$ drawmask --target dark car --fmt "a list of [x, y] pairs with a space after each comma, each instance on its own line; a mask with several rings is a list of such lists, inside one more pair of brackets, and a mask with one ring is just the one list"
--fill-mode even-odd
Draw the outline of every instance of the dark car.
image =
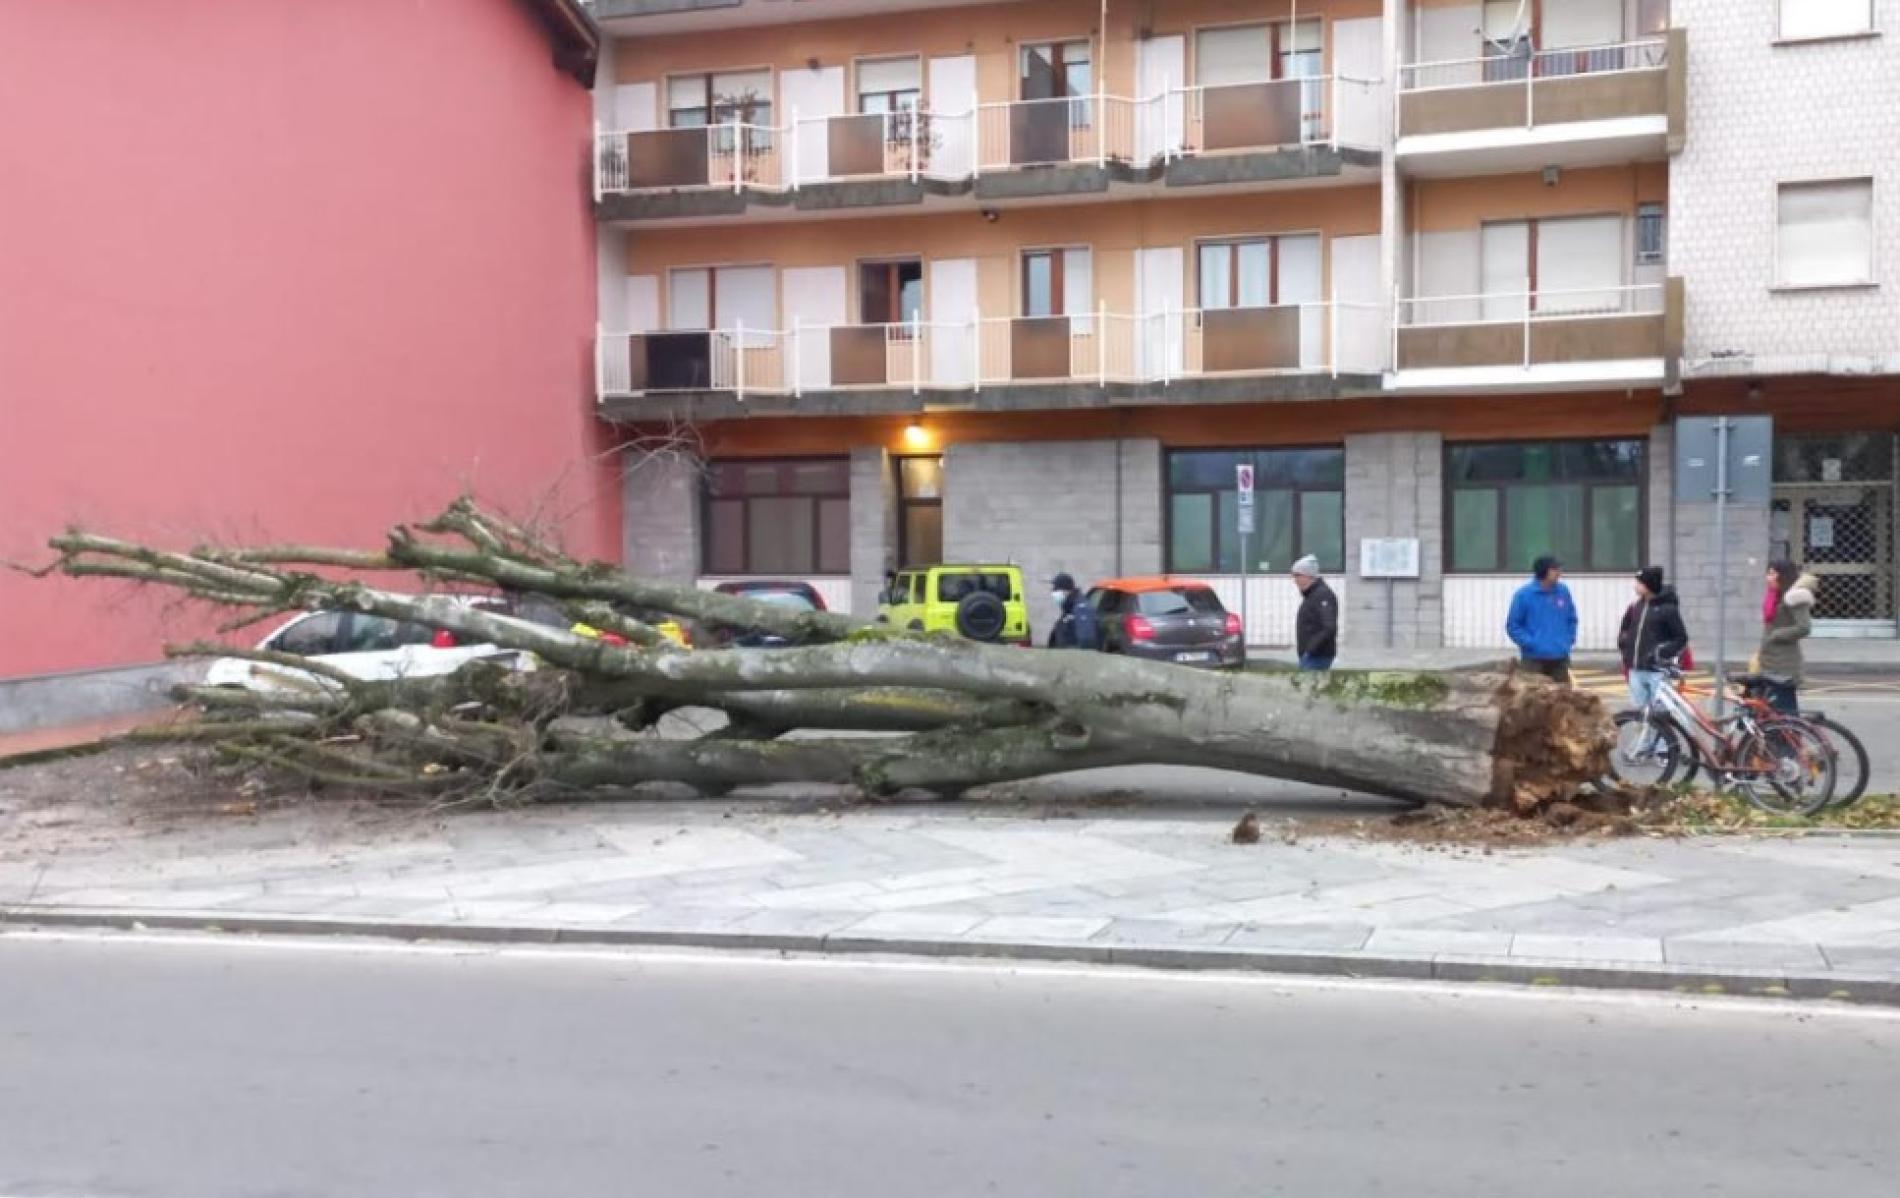
[[[803, 611], [825, 612], [827, 607], [821, 594], [807, 582], [790, 580], [746, 579], [721, 582], [714, 588], [717, 592]], [[787, 646], [790, 642], [786, 638], [771, 634], [714, 627], [697, 640], [707, 647], [771, 648]]]
[[1206, 668], [1243, 668], [1245, 663], [1245, 645], [1240, 617], [1227, 611], [1212, 588], [1203, 582], [1168, 578], [1132, 578], [1101, 583], [1089, 593], [1089, 601], [1097, 612], [1103, 651]]

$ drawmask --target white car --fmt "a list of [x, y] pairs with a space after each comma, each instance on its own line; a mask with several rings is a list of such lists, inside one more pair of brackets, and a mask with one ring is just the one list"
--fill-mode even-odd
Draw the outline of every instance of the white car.
[[[303, 614], [289, 621], [259, 643], [258, 648], [308, 658], [365, 681], [384, 681], [445, 675], [474, 660], [493, 659], [515, 669], [533, 669], [532, 655], [487, 644], [464, 644], [452, 633], [411, 622], [363, 613], [325, 610]], [[333, 685], [320, 676], [286, 666], [237, 658], [222, 658], [212, 661], [204, 680], [208, 686], [230, 686], [258, 690], [323, 690]], [[468, 599], [487, 608], [490, 601]]]

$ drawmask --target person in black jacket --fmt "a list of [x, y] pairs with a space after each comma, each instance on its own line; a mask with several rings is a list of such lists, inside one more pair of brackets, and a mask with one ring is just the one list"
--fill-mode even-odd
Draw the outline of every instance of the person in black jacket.
[[[1626, 610], [1619, 633], [1618, 642], [1633, 704], [1638, 709], [1646, 708], [1663, 679], [1661, 666], [1674, 662], [1688, 646], [1689, 637], [1675, 590], [1666, 585], [1663, 568], [1651, 565], [1635, 574], [1636, 601]], [[1655, 750], [1654, 733], [1637, 750], [1638, 756]]]
[[1314, 671], [1331, 670], [1337, 655], [1338, 607], [1336, 595], [1320, 575], [1320, 566], [1315, 556], [1307, 555], [1295, 562], [1292, 571], [1293, 581], [1303, 595], [1296, 619], [1296, 644], [1300, 669]]

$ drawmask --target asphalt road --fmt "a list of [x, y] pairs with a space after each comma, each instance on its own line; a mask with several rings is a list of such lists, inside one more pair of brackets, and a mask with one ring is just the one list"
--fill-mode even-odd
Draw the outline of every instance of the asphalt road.
[[1892, 1195], [1900, 1164], [1894, 1128], [1900, 1021], [1893, 1013], [1520, 992], [1482, 992], [1208, 976], [518, 950], [503, 954], [106, 937], [42, 939], [0, 936], [0, 1194], [13, 1196], [738, 1195], [1334, 1195]]

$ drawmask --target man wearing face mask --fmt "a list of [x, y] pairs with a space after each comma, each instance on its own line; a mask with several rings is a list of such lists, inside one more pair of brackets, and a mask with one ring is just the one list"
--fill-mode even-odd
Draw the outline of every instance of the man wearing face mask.
[[1058, 573], [1051, 582], [1051, 596], [1059, 606], [1059, 616], [1049, 636], [1048, 644], [1050, 648], [1095, 649], [1099, 647], [1096, 613], [1078, 588], [1072, 576], [1066, 573]]

